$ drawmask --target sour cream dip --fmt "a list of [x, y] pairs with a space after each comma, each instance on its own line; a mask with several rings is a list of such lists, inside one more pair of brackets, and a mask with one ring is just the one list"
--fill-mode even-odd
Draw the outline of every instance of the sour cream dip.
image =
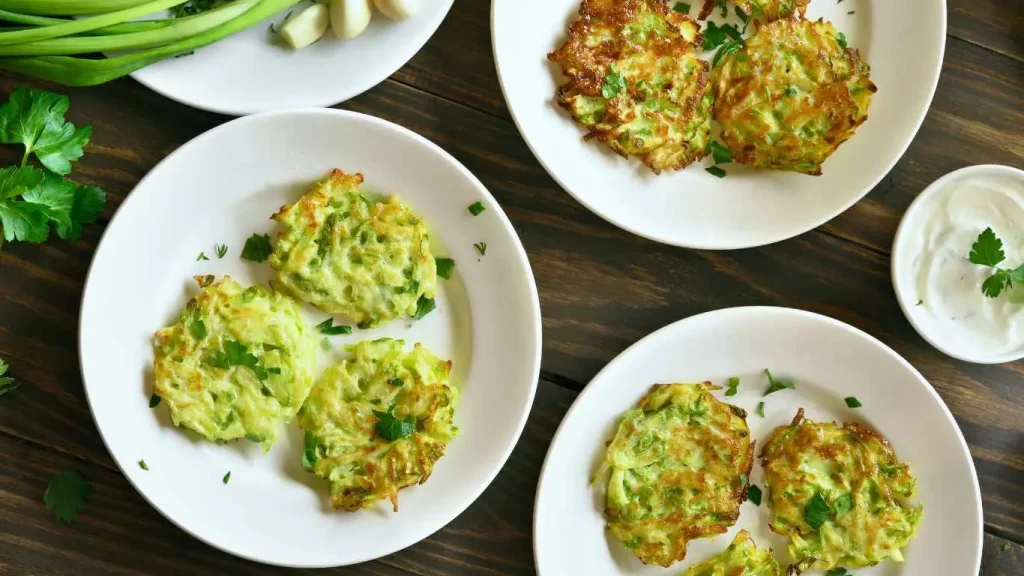
[[898, 228], [892, 252], [892, 278], [898, 300], [907, 318], [924, 339], [945, 354], [962, 360], [979, 363], [1002, 363], [1024, 358], [1024, 285], [1018, 285], [995, 298], [986, 297], [981, 290], [982, 283], [994, 272], [992, 268], [971, 263], [968, 257], [974, 243], [986, 228], [991, 228], [1002, 242], [1006, 258], [999, 266], [1011, 269], [1024, 264], [1024, 171], [1006, 166], [983, 165], [961, 169], [939, 179], [918, 196], [908, 209]]

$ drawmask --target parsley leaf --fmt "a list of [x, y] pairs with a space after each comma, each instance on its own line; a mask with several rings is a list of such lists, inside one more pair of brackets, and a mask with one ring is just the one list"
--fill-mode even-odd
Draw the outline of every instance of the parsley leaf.
[[834, 505], [836, 514], [843, 514], [850, 511], [853, 507], [853, 498], [851, 493], [847, 493], [836, 499]]
[[222, 483], [226, 485], [229, 481], [231, 476], [231, 472], [229, 470], [224, 476], [222, 479]]
[[47, 508], [53, 511], [57, 520], [67, 523], [71, 522], [75, 519], [91, 493], [91, 489], [88, 483], [77, 471], [69, 470], [54, 475], [50, 480], [43, 496], [43, 500]]
[[841, 48], [845, 50], [848, 46], [848, 42], [846, 37], [844, 33], [840, 32], [837, 37], [837, 42]]
[[199, 256], [196, 259], [196, 261], [208, 261], [209, 259], [205, 254], [204, 252], [200, 252]]
[[816, 531], [827, 521], [832, 520], [834, 516], [833, 510], [824, 498], [820, 493], [816, 493], [808, 502], [804, 510], [804, 518], [808, 525]]
[[139, 467], [143, 470], [145, 471], [149, 471], [149, 468], [144, 459], [140, 459], [138, 462]]
[[602, 89], [602, 96], [606, 99], [611, 99], [621, 94], [624, 94], [628, 89], [628, 85], [625, 77], [619, 73], [614, 64], [610, 65], [610, 73], [605, 78], [605, 83]]
[[348, 325], [333, 325], [333, 318], [329, 318], [316, 326], [318, 328], [321, 334], [328, 335], [352, 334], [352, 327]]
[[158, 394], [152, 394], [149, 403], [149, 408], [154, 408], [161, 403], [162, 399]]
[[996, 299], [1005, 289], [1013, 288], [1013, 282], [1024, 283], [1024, 264], [1014, 269], [999, 268], [996, 266], [1005, 260], [1005, 254], [1002, 240], [997, 237], [991, 228], [986, 228], [979, 236], [973, 245], [969, 257], [971, 263], [995, 268], [994, 272], [982, 283], [982, 291], [985, 296]]
[[307, 430], [304, 437], [304, 447], [301, 461], [304, 468], [311, 471], [313, 470], [318, 459], [317, 449], [318, 447], [318, 441], [315, 436], [311, 431]]
[[373, 413], [378, 419], [375, 429], [376, 434], [385, 440], [392, 441], [411, 436], [415, 429], [416, 421], [413, 417], [397, 418], [393, 415], [394, 406], [386, 412], [383, 412], [374, 410]]
[[859, 408], [863, 406], [856, 397], [851, 397], [845, 398], [845, 402], [848, 407], [853, 408]]
[[763, 394], [765, 396], [778, 391], [786, 389], [795, 389], [795, 384], [792, 380], [786, 379], [775, 379], [769, 370], [765, 368], [765, 374], [767, 375], [769, 382], [769, 386]]
[[680, 2], [676, 2], [673, 7], [674, 11], [686, 14], [689, 14], [691, 10], [691, 5], [687, 3]]
[[389, 384], [394, 386], [399, 387], [404, 385], [404, 381], [402, 378], [396, 377], [388, 380]]
[[455, 260], [448, 258], [435, 258], [437, 274], [440, 277], [447, 280], [451, 278], [452, 273], [455, 266]]
[[417, 307], [412, 317], [416, 320], [420, 320], [421, 319], [436, 308], [436, 301], [432, 298], [426, 298], [425, 296], [421, 296], [417, 303]]
[[9, 367], [7, 363], [2, 359], [0, 359], [0, 397], [16, 389], [20, 385], [13, 378], [5, 376]]
[[67, 175], [72, 171], [71, 162], [83, 156], [83, 147], [88, 143], [93, 129], [88, 126], [76, 129], [74, 125], [65, 121], [64, 116], [69, 107], [69, 100], [67, 96], [20, 86], [11, 95], [8, 101], [0, 107], [0, 142], [8, 144], [21, 144], [25, 146], [22, 167], [33, 152], [42, 165], [56, 174]]
[[757, 410], [757, 414], [763, 418], [765, 416], [764, 412], [765, 406], [765, 402], [762, 401], [758, 403]]
[[217, 255], [218, 259], [222, 259], [226, 254], [229, 248], [225, 245], [219, 244], [215, 244], [215, 251]]
[[724, 145], [717, 141], [713, 140], [710, 143], [710, 150], [715, 164], [723, 164], [730, 163], [732, 160], [730, 150]]
[[727, 173], [722, 169], [716, 166], [706, 167], [707, 172], [719, 178], [724, 178]]
[[742, 44], [743, 41], [741, 32], [733, 25], [727, 24], [720, 27], [712, 21], [709, 20], [707, 28], [704, 32], [703, 50], [708, 51], [713, 50], [731, 40]]
[[487, 249], [487, 243], [485, 242], [474, 243], [474, 247], [481, 256], [485, 256]]
[[469, 206], [468, 210], [473, 216], [477, 216], [482, 213], [486, 209], [482, 203], [478, 201]]
[[193, 337], [198, 340], [202, 340], [206, 338], [208, 334], [208, 332], [204, 322], [200, 319], [195, 319], [189, 326], [189, 330]]
[[241, 258], [251, 261], [261, 263], [266, 261], [272, 251], [269, 235], [265, 234], [261, 235], [257, 234], [253, 234], [246, 242], [241, 254]]
[[731, 377], [728, 381], [728, 386], [726, 391], [725, 396], [729, 397], [737, 395], [737, 389], [740, 383], [740, 378], [736, 377]]
[[762, 499], [762, 491], [758, 486], [751, 484], [748, 489], [748, 500], [755, 504], [755, 505], [760, 506]]

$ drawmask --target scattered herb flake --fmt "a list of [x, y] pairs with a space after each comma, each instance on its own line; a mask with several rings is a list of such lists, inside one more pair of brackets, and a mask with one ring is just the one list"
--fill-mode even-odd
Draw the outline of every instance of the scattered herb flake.
[[226, 245], [219, 244], [215, 244], [215, 249], [218, 259], [221, 259], [227, 254], [228, 248]]
[[629, 88], [625, 77], [619, 73], [614, 64], [609, 66], [610, 72], [605, 78], [605, 83], [602, 88], [602, 96], [606, 99], [611, 99], [621, 94], [625, 94]]
[[854, 15], [855, 13], [855, 11], [850, 11], [846, 14], [850, 15]]
[[482, 202], [477, 201], [469, 206], [468, 210], [473, 216], [477, 216], [486, 210]]
[[231, 476], [231, 472], [229, 470], [224, 476], [222, 480], [222, 483], [226, 485], [227, 483], [228, 485]]
[[149, 471], [149, 468], [144, 459], [140, 459], [138, 462], [138, 466], [143, 470], [145, 471]]
[[726, 171], [716, 166], [706, 167], [706, 171], [711, 174], [718, 178], [723, 178], [727, 175]]
[[374, 410], [373, 413], [378, 419], [375, 429], [376, 434], [385, 440], [392, 441], [411, 436], [415, 429], [416, 421], [413, 417], [397, 418], [393, 415], [394, 406], [386, 412], [378, 411]]
[[736, 395], [738, 390], [737, 390], [740, 383], [740, 378], [736, 377], [731, 377], [728, 381], [727, 389], [724, 396], [730, 397]]
[[195, 319], [189, 326], [190, 332], [194, 338], [198, 340], [202, 340], [206, 338], [208, 334], [204, 321], [200, 319]]
[[748, 500], [756, 505], [756, 506], [760, 506], [762, 499], [762, 491], [757, 485], [751, 484], [748, 489]]
[[257, 234], [253, 234], [246, 242], [241, 254], [241, 258], [251, 261], [261, 263], [266, 261], [272, 251], [269, 235], [265, 234], [261, 235]]
[[730, 150], [726, 146], [715, 140], [710, 140], [710, 150], [715, 164], [726, 164], [732, 161]]
[[859, 400], [855, 397], [850, 397], [845, 398], [845, 402], [848, 407], [853, 408], [858, 408], [863, 407]]
[[149, 406], [150, 408], [154, 408], [158, 405], [159, 405], [162, 399], [161, 397], [156, 394], [152, 394], [150, 399], [149, 402]]
[[388, 381], [389, 384], [394, 386], [399, 387], [404, 385], [404, 381], [402, 378], [396, 377], [389, 380]]
[[307, 430], [304, 437], [304, 447], [301, 461], [304, 468], [311, 471], [313, 470], [318, 459], [317, 449], [318, 447], [318, 441], [314, 434], [311, 431]]
[[455, 260], [448, 258], [435, 258], [436, 269], [438, 276], [446, 280], [450, 279], [454, 268], [455, 268]]
[[205, 254], [204, 252], [200, 252], [200, 253], [196, 259], [196, 261], [208, 261], [209, 259]]
[[921, 299], [919, 299], [915, 306], [920, 306], [924, 304], [924, 301]]
[[426, 298], [425, 296], [421, 296], [418, 301], [416, 310], [412, 317], [414, 320], [420, 320], [436, 308], [436, 301], [432, 298]]
[[742, 473], [739, 477], [739, 479], [741, 486], [745, 486], [748, 483], [749, 479], [747, 475]]
[[322, 335], [332, 335], [351, 334], [353, 331], [351, 326], [347, 325], [333, 325], [333, 318], [329, 318], [316, 326]]
[[325, 336], [321, 341], [321, 348], [326, 351], [330, 350], [334, 347], [333, 346], [329, 339]]
[[758, 403], [757, 410], [757, 414], [763, 418], [765, 416], [764, 412], [765, 408], [765, 403], [766, 402], [762, 401]]
[[826, 572], [824, 576], [852, 576], [852, 574], [848, 572], [846, 568], [838, 567], [839, 568], [834, 568]]
[[851, 493], [847, 493], [837, 498], [834, 503], [836, 515], [848, 513], [853, 507], [853, 497]]
[[837, 37], [837, 42], [841, 48], [845, 50], [848, 46], [848, 42], [846, 37], [844, 33], [840, 32]]
[[795, 389], [795, 384], [792, 380], [786, 379], [775, 379], [769, 370], [765, 368], [765, 373], [769, 381], [769, 386], [763, 394], [764, 397], [775, 392], [786, 389]]
[[676, 2], [673, 7], [674, 11], [685, 14], [689, 14], [691, 10], [691, 5], [687, 3], [680, 2]]
[[88, 483], [77, 471], [68, 470], [56, 474], [50, 480], [43, 496], [43, 500], [47, 508], [53, 511], [57, 520], [66, 523], [73, 522], [91, 494], [91, 488]]
[[817, 532], [826, 521], [831, 520], [834, 516], [834, 512], [820, 493], [816, 493], [808, 502], [804, 510], [804, 518], [808, 525]]
[[485, 242], [474, 243], [474, 246], [478, 253], [482, 256], [486, 255], [487, 247], [487, 243]]

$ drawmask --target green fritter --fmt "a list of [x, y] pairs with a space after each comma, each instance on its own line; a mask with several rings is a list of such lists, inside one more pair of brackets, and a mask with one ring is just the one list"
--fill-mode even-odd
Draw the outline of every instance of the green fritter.
[[828, 22], [799, 19], [785, 19], [765, 24], [738, 50], [726, 56], [715, 72], [715, 98], [714, 117], [722, 126], [721, 138], [735, 161], [761, 168], [770, 168], [820, 175], [822, 163], [866, 121], [870, 100], [877, 89], [869, 77], [869, 67], [862, 60], [858, 51], [847, 46], [845, 37]]
[[[772, 21], [784, 18], [790, 18], [794, 16], [803, 17], [810, 0], [732, 0], [733, 4], [745, 13], [760, 21]], [[725, 6], [724, 0], [705, 0], [699, 19], [706, 19], [713, 11], [716, 6]]]
[[168, 404], [174, 424], [192, 429], [211, 441], [225, 441], [242, 438], [261, 443], [265, 452], [271, 447], [282, 424], [294, 417], [313, 385], [317, 338], [301, 318], [298, 306], [292, 299], [257, 285], [245, 288], [227, 276], [216, 282], [213, 276], [196, 276], [202, 291], [188, 302], [177, 323], [156, 333], [154, 341], [154, 392]]
[[418, 344], [406, 352], [402, 340], [380, 339], [346, 346], [351, 357], [329, 368], [315, 385], [299, 414], [298, 424], [306, 432], [302, 463], [305, 468], [330, 482], [331, 501], [334, 508], [352, 511], [371, 507], [382, 499], [389, 498], [397, 513], [399, 489], [427, 482], [435, 463], [458, 432], [453, 420], [457, 391], [449, 385], [450, 361], [442, 361]]
[[567, 42], [547, 57], [560, 66], [568, 81], [558, 90], [558, 103], [590, 131], [585, 138], [603, 141], [623, 157], [636, 156], [655, 173], [680, 169], [704, 157], [710, 138], [712, 95], [708, 82], [708, 64], [694, 53], [694, 45], [702, 42], [698, 24], [691, 18], [668, 8], [665, 0], [583, 0], [578, 19], [570, 24]]
[[773, 513], [770, 529], [790, 538], [789, 553], [796, 563], [792, 569], [796, 573], [813, 568], [827, 570], [836, 567], [856, 568], [874, 565], [887, 559], [903, 561], [903, 550], [915, 535], [923, 510], [907, 501], [914, 496], [916, 482], [907, 464], [898, 460], [893, 448], [885, 438], [859, 423], [817, 423], [805, 419], [801, 408], [790, 425], [776, 428], [761, 454], [769, 505]]
[[272, 218], [283, 226], [268, 261], [278, 273], [273, 286], [328, 313], [343, 315], [363, 328], [369, 328], [387, 320], [414, 315], [420, 302], [434, 299], [437, 283], [436, 264], [431, 251], [428, 231], [424, 221], [394, 195], [386, 201], [371, 201], [361, 190], [363, 176], [334, 170], [326, 181], [318, 183], [295, 203], [284, 207]]
[[770, 549], [758, 549], [749, 532], [741, 530], [724, 552], [700, 564], [691, 567], [681, 576], [781, 576], [781, 570], [779, 565]]
[[595, 481], [611, 470], [606, 492], [607, 527], [611, 536], [620, 541], [645, 563], [667, 567], [686, 556], [687, 541], [725, 532], [739, 518], [739, 506], [746, 498], [754, 448], [742, 409], [719, 401], [710, 393], [720, 387], [705, 383], [655, 385], [636, 407], [624, 414], [614, 438], [608, 446], [605, 460], [595, 476]]

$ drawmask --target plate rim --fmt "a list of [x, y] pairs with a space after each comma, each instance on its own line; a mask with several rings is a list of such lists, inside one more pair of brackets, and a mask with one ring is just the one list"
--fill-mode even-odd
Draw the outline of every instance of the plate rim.
[[625, 349], [595, 375], [574, 400], [563, 417], [549, 445], [540, 471], [531, 526], [533, 533], [531, 540], [534, 556], [534, 566], [539, 576], [544, 576], [538, 554], [541, 493], [543, 489], [552, 452], [574, 412], [578, 409], [584, 396], [598, 388], [592, 385], [614, 366], [622, 362], [649, 341], [659, 337], [664, 333], [712, 316], [738, 316], [763, 313], [806, 318], [829, 325], [858, 337], [879, 348], [911, 372], [922, 386], [938, 403], [945, 418], [956, 432], [961, 453], [966, 458], [973, 481], [972, 495], [976, 510], [979, 529], [975, 543], [975, 572], [980, 569], [984, 538], [984, 527], [983, 504], [977, 471], [964, 435], [945, 402], [924, 376], [908, 361], [886, 344], [861, 329], [831, 317], [802, 309], [777, 306], [740, 306], [715, 309], [674, 321], [648, 334]]
[[505, 0], [491, 0], [491, 31], [492, 55], [503, 98], [518, 132], [530, 151], [551, 178], [566, 192], [591, 212], [620, 229], [655, 242], [685, 248], [704, 250], [736, 250], [770, 245], [802, 235], [819, 227], [845, 212], [860, 201], [888, 176], [916, 138], [933, 103], [945, 59], [948, 25], [948, 10], [946, 0], [941, 0], [941, 36], [938, 59], [935, 66], [926, 104], [919, 112], [912, 132], [902, 145], [899, 153], [893, 156], [885, 170], [880, 172], [875, 181], [824, 218], [815, 219], [812, 226], [794, 228], [794, 232], [777, 234], [758, 242], [723, 242], [712, 239], [701, 242], [686, 242], [667, 236], [645, 232], [641, 229], [618, 221], [614, 215], [598, 209], [581, 194], [568, 188], [540, 154], [525, 130], [508, 95], [497, 46], [497, 5]]
[[[504, 210], [485, 185], [457, 159], [432, 141], [402, 126], [374, 116], [352, 111], [327, 108], [303, 108], [264, 112], [235, 118], [205, 131], [184, 143], [153, 166], [124, 199], [105, 227], [90, 260], [83, 287], [78, 316], [77, 347], [79, 370], [87, 406], [103, 444], [120, 473], [149, 506], [174, 525], [194, 539], [230, 555], [262, 564], [281, 567], [314, 569], [342, 567], [374, 560], [393, 554], [417, 544], [431, 537], [465, 512], [493, 483], [497, 476], [504, 468], [521, 437], [533, 407], [539, 382], [543, 345], [543, 331], [538, 289], [533, 270], [520, 238]], [[408, 137], [435, 153], [459, 171], [482, 194], [500, 208], [497, 212], [500, 222], [510, 232], [514, 248], [527, 276], [535, 345], [532, 354], [532, 376], [523, 411], [515, 431], [493, 469], [487, 475], [487, 481], [483, 482], [462, 508], [450, 510], [443, 522], [432, 532], [380, 555], [359, 556], [343, 563], [283, 563], [238, 552], [227, 548], [199, 536], [162, 508], [156, 505], [124, 469], [128, 462], [122, 463], [112, 450], [94, 409], [83, 361], [83, 343], [85, 339], [83, 319], [95, 264], [107, 238], [107, 233], [129, 204], [139, 197], [135, 192], [152, 178], [157, 169], [199, 141], [214, 137], [221, 131], [232, 130], [249, 123], [258, 123], [269, 118], [294, 115], [332, 116], [370, 122], [395, 132], [401, 137]]]
[[[342, 96], [336, 96], [312, 103], [304, 104], [297, 108], [292, 105], [271, 108], [238, 106], [234, 107], [225, 107], [204, 104], [197, 100], [172, 94], [171, 91], [158, 88], [141, 73], [147, 67], [131, 72], [129, 76], [149, 90], [161, 96], [189, 107], [208, 112], [237, 117], [278, 112], [292, 112], [315, 108], [328, 108], [348, 101], [378, 86], [411, 61], [434, 36], [451, 11], [455, 0], [435, 0], [448, 3], [437, 21], [429, 26], [430, 30], [425, 39], [412, 53], [409, 58], [392, 69], [385, 67], [386, 74], [373, 74], [374, 81], [364, 86], [358, 84], [354, 89], [347, 85], [337, 93]], [[250, 27], [259, 26], [265, 20], [254, 24]]]

